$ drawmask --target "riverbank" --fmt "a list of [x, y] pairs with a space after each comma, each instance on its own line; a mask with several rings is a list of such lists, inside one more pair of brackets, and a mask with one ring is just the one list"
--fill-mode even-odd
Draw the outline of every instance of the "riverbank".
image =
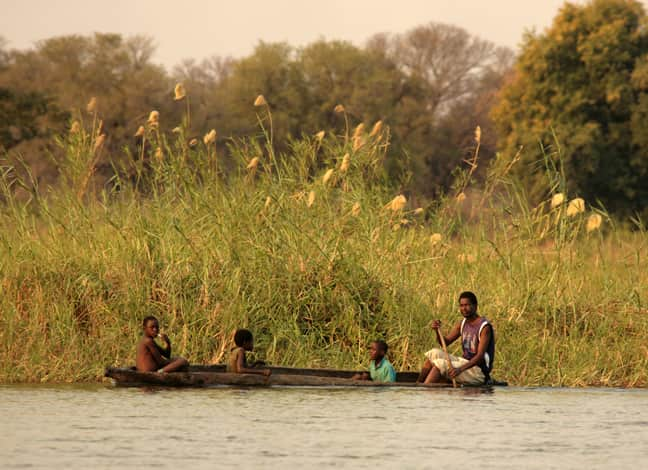
[[329, 135], [295, 141], [291, 155], [277, 156], [263, 138], [234, 143], [227, 173], [209, 138], [195, 146], [181, 135], [169, 141], [147, 128], [151, 148], [132, 161], [132, 171], [103, 187], [94, 187], [92, 177], [101, 147], [96, 130], [68, 135], [63, 142], [67, 157], [61, 187], [51, 192], [20, 179], [27, 191], [17, 194], [17, 172], [5, 170], [2, 179], [0, 266], [0, 382], [59, 382], [100, 380], [105, 366], [133, 364], [143, 316], [156, 314], [178, 353], [194, 363], [223, 362], [234, 328], [247, 327], [255, 333], [257, 356], [273, 364], [303, 367], [359, 368], [367, 363], [369, 341], [383, 337], [390, 345], [390, 358], [398, 370], [417, 370], [425, 353], [434, 343], [429, 321], [440, 317], [447, 328], [458, 319], [457, 296], [463, 289], [477, 292], [481, 313], [494, 322], [497, 338], [496, 377], [515, 385], [644, 387], [648, 385], [648, 306], [647, 236], [644, 228], [619, 225], [587, 202], [572, 204], [575, 197], [551, 198], [566, 192], [558, 174], [545, 202], [532, 206], [506, 171], [514, 161], [502, 159], [493, 164], [487, 181], [477, 190], [470, 187], [471, 172], [460, 173], [454, 193], [420, 208], [384, 179], [383, 167], [389, 129], [383, 128], [372, 134], [360, 132], [357, 141]]

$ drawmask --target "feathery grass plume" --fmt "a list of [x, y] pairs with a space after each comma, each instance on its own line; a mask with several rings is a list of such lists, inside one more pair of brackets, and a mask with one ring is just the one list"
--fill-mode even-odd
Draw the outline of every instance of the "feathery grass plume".
[[174, 92], [175, 95], [174, 100], [178, 101], [184, 99], [186, 96], [186, 90], [183, 84], [183, 83], [180, 82], [175, 85]]
[[370, 134], [370, 137], [374, 137], [380, 133], [382, 129], [383, 125], [383, 124], [382, 120], [378, 120], [374, 125]]
[[325, 185], [326, 185], [332, 176], [334, 171], [333, 169], [330, 169], [326, 171], [322, 179], [322, 183]]
[[351, 214], [356, 217], [360, 214], [361, 206], [359, 202], [355, 202], [357, 203], [354, 203], [351, 210]]
[[415, 215], [419, 215], [423, 213], [424, 211], [424, 209], [420, 207], [416, 209], [415, 209], [414, 213]]
[[181, 127], [177, 126], [172, 129], [172, 133], [181, 133], [182, 131]]
[[139, 126], [135, 134], [134, 133], [134, 137], [140, 137], [144, 136], [145, 132], [145, 128], [143, 126]]
[[364, 123], [359, 123], [354, 130], [353, 137], [355, 139], [361, 137], [364, 131], [365, 126]]
[[325, 135], [325, 131], [321, 130], [323, 131], [320, 131], [316, 134], [315, 135], [316, 139], [320, 142], [322, 141]]
[[398, 223], [396, 223], [392, 225], [392, 231], [397, 231], [399, 230], [401, 226], [400, 222]]
[[443, 238], [442, 234], [438, 233], [435, 233], [430, 236], [430, 242], [433, 246], [441, 242]]
[[602, 217], [601, 215], [597, 213], [593, 213], [588, 217], [586, 225], [586, 230], [588, 233], [599, 229], [602, 223]]
[[475, 141], [478, 144], [480, 144], [481, 140], [481, 128], [480, 126], [476, 126], [474, 135]]
[[154, 110], [150, 112], [147, 122], [150, 124], [158, 124], [159, 120], [159, 112], [156, 110]]
[[566, 214], [569, 218], [585, 211], [585, 201], [581, 198], [575, 198], [570, 201], [567, 208]]
[[80, 128], [80, 124], [78, 121], [74, 121], [71, 126], [69, 133], [72, 134], [76, 134], [80, 132], [81, 126]]
[[267, 209], [271, 204], [271, 197], [269, 196], [267, 196], [264, 205], [264, 209]]
[[409, 219], [404, 218], [400, 220], [400, 224], [403, 226], [409, 225], [410, 221]]
[[247, 170], [255, 170], [257, 167], [259, 163], [259, 157], [253, 157], [250, 161], [246, 167]]
[[94, 151], [97, 152], [103, 145], [105, 141], [106, 137], [106, 135], [104, 134], [100, 134], [96, 139], [94, 145]]
[[214, 143], [216, 140], [217, 135], [216, 130], [212, 129], [203, 137], [203, 141], [205, 145], [209, 145]]
[[345, 172], [349, 169], [350, 163], [350, 156], [347, 152], [343, 157], [342, 162], [340, 166], [340, 172], [344, 173]]
[[262, 94], [259, 94], [255, 100], [254, 102], [254, 106], [257, 107], [267, 106], [268, 104], [266, 100]]
[[471, 264], [475, 262], [476, 260], [475, 256], [471, 254], [460, 254], [457, 256], [457, 260], [463, 263], [467, 264]]
[[390, 201], [387, 206], [391, 211], [396, 212], [401, 210], [405, 207], [407, 200], [405, 196], [401, 194], [397, 196]]
[[563, 204], [565, 198], [563, 193], [557, 193], [552, 196], [551, 203], [551, 208], [553, 209]]
[[466, 197], [465, 193], [463, 191], [456, 196], [456, 202], [459, 204], [463, 203], [465, 201]]
[[315, 193], [314, 191], [310, 191], [308, 195], [307, 202], [307, 207], [311, 207], [313, 204], [315, 200]]
[[362, 136], [356, 136], [358, 137], [353, 137], [353, 151], [356, 151], [360, 149], [364, 143], [364, 140]]
[[162, 148], [160, 147], [158, 147], [155, 152], [155, 156], [158, 160], [162, 160], [163, 156]]
[[345, 107], [341, 104], [337, 104], [334, 109], [334, 112], [339, 114], [345, 112]]
[[189, 146], [192, 147], [196, 146], [198, 144], [198, 140], [195, 138], [194, 138], [189, 141]]
[[89, 101], [87, 104], [86, 108], [89, 113], [93, 113], [96, 112], [97, 108], [97, 98], [93, 96]]

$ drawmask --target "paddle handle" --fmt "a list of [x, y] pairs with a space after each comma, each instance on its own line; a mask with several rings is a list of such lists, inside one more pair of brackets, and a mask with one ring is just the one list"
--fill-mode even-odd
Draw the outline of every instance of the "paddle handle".
[[[445, 353], [449, 368], [448, 371], [453, 368], [450, 357], [449, 353], [448, 353], [446, 345], [444, 336], [440, 328], [437, 331], [443, 349]], [[453, 387], [457, 389], [458, 385], [455, 378], [452, 378]]]

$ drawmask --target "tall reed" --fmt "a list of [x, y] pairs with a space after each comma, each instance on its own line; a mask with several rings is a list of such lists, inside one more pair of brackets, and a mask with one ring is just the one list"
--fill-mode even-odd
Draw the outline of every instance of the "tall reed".
[[[556, 153], [546, 156], [550, 177], [546, 202], [533, 207], [508, 171], [518, 160], [501, 156], [490, 166], [487, 181], [478, 189], [471, 182], [479, 151], [459, 176], [456, 191], [420, 210], [384, 177], [383, 164], [389, 143], [389, 127], [382, 122], [367, 133], [361, 125], [349, 139], [347, 122], [343, 129], [292, 141], [290, 155], [274, 155], [269, 106], [257, 99], [268, 120], [260, 119], [267, 140], [252, 138], [230, 142], [230, 152], [239, 170], [223, 173], [214, 148], [216, 132], [205, 134], [205, 142], [188, 142], [183, 129], [166, 137], [154, 123], [142, 124], [140, 152], [103, 188], [92, 183], [97, 156], [98, 119], [88, 128], [80, 121], [73, 134], [59, 139], [64, 151], [61, 185], [49, 191], [5, 162], [1, 176], [0, 237], [0, 381], [7, 382], [79, 381], [100, 379], [105, 365], [132, 365], [142, 317], [154, 313], [173, 342], [175, 351], [196, 363], [220, 362], [232, 345], [232, 330], [244, 326], [255, 332], [258, 355], [273, 364], [357, 368], [367, 364], [367, 345], [376, 337], [389, 342], [391, 359], [399, 369], [418, 369], [425, 351], [436, 344], [427, 323], [437, 317], [447, 325], [458, 320], [457, 295], [462, 290], [475, 290], [480, 300], [480, 311], [494, 322], [498, 344], [495, 376], [519, 385], [582, 385], [645, 386], [648, 382], [648, 351], [643, 340], [648, 334], [648, 276], [645, 266], [648, 238], [639, 221], [631, 231], [586, 202], [574, 212], [568, 204], [579, 195], [566, 195]], [[586, 221], [597, 213], [597, 228]]]

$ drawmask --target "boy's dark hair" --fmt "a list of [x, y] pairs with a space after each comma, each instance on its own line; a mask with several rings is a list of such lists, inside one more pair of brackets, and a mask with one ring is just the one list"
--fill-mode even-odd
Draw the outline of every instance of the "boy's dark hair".
[[469, 300], [471, 304], [477, 306], [478, 304], [477, 298], [475, 294], [469, 291], [465, 291], [461, 293], [459, 297], [459, 301], [464, 298]]
[[377, 348], [381, 349], [384, 354], [386, 354], [388, 350], [388, 346], [386, 342], [382, 340], [375, 340], [374, 343], [379, 347]]
[[142, 324], [143, 327], [146, 327], [148, 322], [151, 321], [158, 321], [158, 323], [159, 323], [158, 319], [154, 316], [153, 315], [149, 315], [144, 318]]
[[245, 329], [239, 329], [235, 331], [234, 340], [236, 347], [241, 347], [247, 343], [253, 341], [253, 335], [249, 330]]

